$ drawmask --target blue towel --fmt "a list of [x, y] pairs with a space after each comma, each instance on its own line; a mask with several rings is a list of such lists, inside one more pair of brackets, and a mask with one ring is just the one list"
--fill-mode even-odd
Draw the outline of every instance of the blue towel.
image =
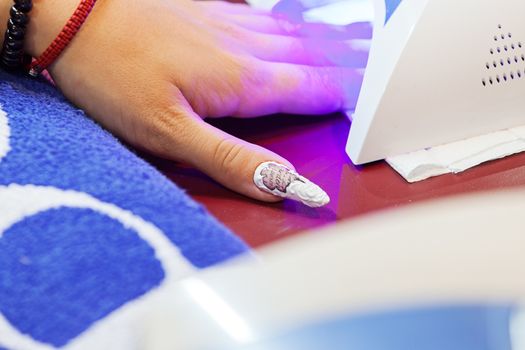
[[180, 278], [198, 269], [210, 266], [247, 251], [246, 245], [220, 224], [172, 183], [70, 104], [52, 87], [45, 82], [10, 76], [0, 71], [0, 347], [38, 349], [45, 345], [57, 348], [66, 346], [119, 309], [144, 297], [170, 280]]

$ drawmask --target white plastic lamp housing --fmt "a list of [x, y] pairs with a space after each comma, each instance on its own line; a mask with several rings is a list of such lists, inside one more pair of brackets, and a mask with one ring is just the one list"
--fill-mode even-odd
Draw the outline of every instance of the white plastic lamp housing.
[[403, 0], [385, 25], [386, 11], [384, 0], [375, 0], [376, 16], [373, 41], [368, 66], [347, 144], [347, 152], [354, 164], [362, 164], [431, 147], [525, 124], [525, 23], [523, 17], [525, 13], [525, 0]]

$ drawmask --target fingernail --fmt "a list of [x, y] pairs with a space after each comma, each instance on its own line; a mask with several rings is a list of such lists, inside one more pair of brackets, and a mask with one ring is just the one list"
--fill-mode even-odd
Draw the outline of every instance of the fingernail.
[[294, 34], [300, 30], [301, 28], [301, 24], [295, 23], [295, 24], [290, 22], [290, 21], [282, 19], [279, 19], [278, 22], [279, 25], [282, 30], [289, 34]]
[[254, 176], [254, 182], [258, 188], [265, 192], [281, 197], [298, 201], [310, 207], [322, 207], [330, 202], [329, 195], [317, 185], [296, 172], [281, 164], [273, 162], [266, 162], [259, 165], [255, 171]]

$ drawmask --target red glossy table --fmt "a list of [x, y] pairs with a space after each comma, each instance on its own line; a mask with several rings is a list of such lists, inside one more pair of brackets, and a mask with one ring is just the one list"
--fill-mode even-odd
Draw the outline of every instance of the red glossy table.
[[275, 151], [290, 160], [302, 174], [321, 185], [331, 195], [332, 201], [326, 208], [312, 209], [291, 201], [275, 204], [260, 203], [236, 194], [222, 187], [198, 171], [166, 161], [154, 159], [149, 160], [172, 180], [187, 191], [197, 201], [205, 205], [210, 212], [252, 246], [257, 247], [310, 229], [378, 210], [395, 207], [433, 198], [462, 193], [525, 185], [525, 154], [487, 163], [459, 175], [446, 175], [415, 184], [408, 184], [383, 161], [362, 167], [353, 166], [344, 151], [350, 123], [344, 115], [310, 117], [281, 115], [257, 119], [231, 119], [213, 120], [213, 124], [232, 134]]

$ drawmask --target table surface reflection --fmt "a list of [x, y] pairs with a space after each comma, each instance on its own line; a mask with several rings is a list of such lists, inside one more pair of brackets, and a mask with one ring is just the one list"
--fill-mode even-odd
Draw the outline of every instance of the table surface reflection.
[[281, 115], [254, 119], [234, 119], [230, 118], [211, 120], [212, 124], [232, 134], [278, 153], [290, 160], [302, 174], [322, 186], [330, 194], [332, 202], [322, 209], [312, 209], [291, 201], [274, 204], [267, 204], [248, 199], [224, 188], [197, 170], [159, 159], [148, 159], [169, 178], [187, 191], [190, 196], [207, 207], [210, 212], [252, 246], [256, 247], [318, 227], [371, 212], [401, 206], [434, 198], [469, 192], [490, 190], [525, 185], [525, 154], [518, 155], [487, 163], [458, 175], [445, 175], [414, 184], [409, 184], [384, 162], [378, 162], [358, 168], [352, 164], [344, 151], [350, 123], [344, 115], [336, 115], [310, 117]]

